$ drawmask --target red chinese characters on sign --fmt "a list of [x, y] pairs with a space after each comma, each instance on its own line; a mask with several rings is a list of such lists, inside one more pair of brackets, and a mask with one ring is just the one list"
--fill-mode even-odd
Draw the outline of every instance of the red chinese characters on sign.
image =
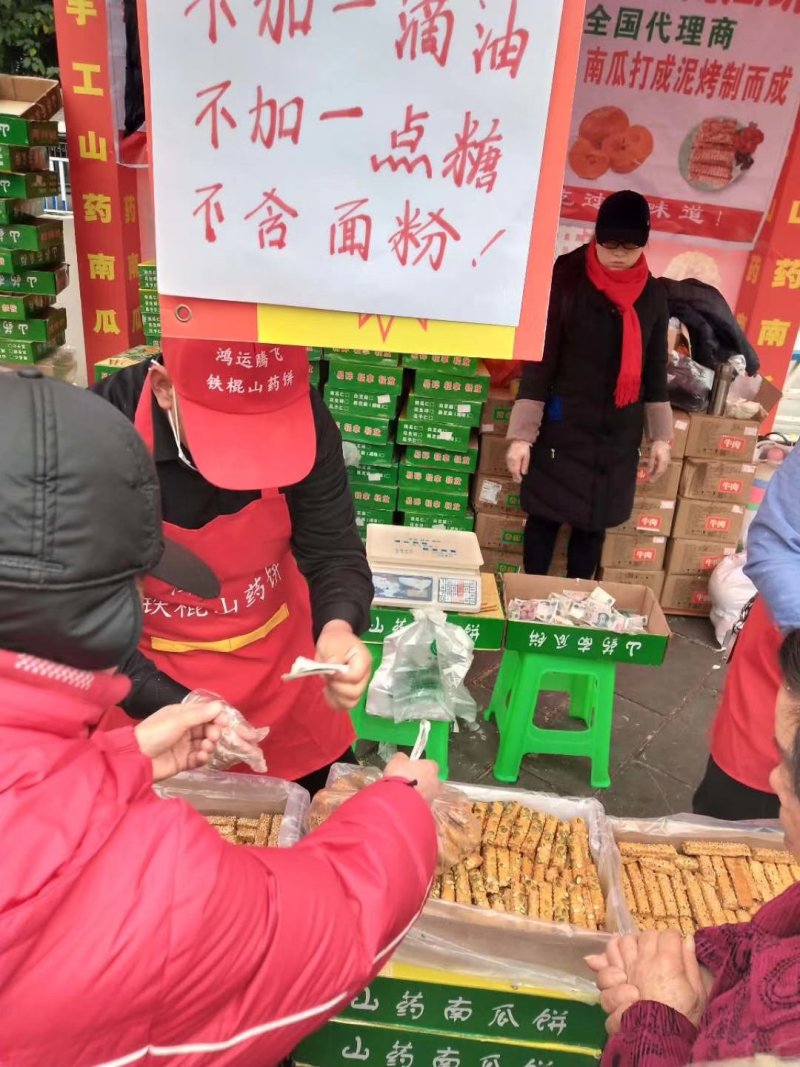
[[456, 134], [456, 147], [445, 157], [442, 176], [452, 178], [456, 186], [471, 185], [488, 193], [493, 190], [497, 177], [497, 170], [502, 154], [500, 146], [503, 137], [499, 131], [499, 119], [493, 119], [490, 130], [483, 137], [479, 136], [480, 122], [473, 118], [471, 112], [466, 112], [462, 131]]
[[224, 220], [224, 213], [218, 198], [223, 187], [221, 183], [216, 183], [208, 186], [195, 189], [196, 194], [207, 194], [193, 212], [193, 217], [196, 217], [202, 213], [205, 226], [205, 240], [211, 244], [217, 241], [217, 233], [213, 223], [221, 224]]
[[372, 223], [371, 216], [359, 212], [369, 201], [365, 198], [335, 206], [335, 210], [342, 213], [330, 229], [330, 242], [329, 249], [331, 255], [357, 255], [366, 262], [369, 258]]
[[[220, 15], [226, 19], [231, 28], [237, 25], [236, 19], [229, 5], [228, 0], [205, 0], [208, 11], [208, 36], [211, 43], [216, 44], [218, 39], [218, 24]], [[194, 0], [185, 8], [184, 15], [187, 16], [204, 3], [204, 0]]]
[[226, 107], [220, 102], [231, 85], [232, 81], [228, 80], [198, 91], [195, 95], [199, 100], [209, 96], [209, 102], [202, 108], [195, 121], [195, 126], [199, 127], [206, 116], [210, 116], [211, 142], [213, 149], [219, 149], [219, 122], [220, 118], [224, 119], [228, 126], [232, 129], [237, 128], [237, 122]]
[[314, 0], [254, 0], [254, 6], [264, 8], [258, 30], [260, 37], [267, 33], [276, 44], [283, 43], [285, 31], [290, 39], [299, 34], [306, 37], [311, 30]]
[[409, 0], [402, 0], [403, 9], [399, 14], [400, 34], [395, 43], [395, 49], [398, 59], [416, 60], [420, 56], [431, 56], [439, 66], [445, 67], [449, 56], [455, 23], [455, 17], [453, 11], [449, 9], [449, 0], [422, 0], [409, 6]]
[[473, 50], [474, 70], [479, 74], [485, 70], [496, 71], [507, 71], [512, 80], [516, 78], [525, 55], [530, 36], [527, 30], [516, 25], [517, 0], [510, 0], [508, 17], [502, 33], [496, 33], [492, 27], [478, 23], [476, 28], [480, 44]]
[[287, 139], [296, 145], [299, 141], [303, 116], [304, 100], [300, 97], [295, 97], [280, 106], [275, 98], [265, 99], [263, 86], [258, 85], [256, 104], [248, 113], [255, 117], [250, 139], [254, 143], [260, 140], [264, 147], [270, 149], [277, 139]]
[[423, 221], [421, 209], [411, 207], [410, 201], [406, 200], [402, 217], [398, 216], [396, 220], [398, 228], [390, 238], [389, 243], [401, 266], [406, 266], [410, 261], [412, 266], [417, 266], [427, 255], [430, 267], [436, 272], [440, 269], [444, 260], [448, 240], [460, 241], [460, 233], [444, 218], [443, 209], [427, 212], [427, 219]]
[[287, 218], [297, 218], [299, 212], [278, 196], [274, 187], [270, 190], [264, 192], [262, 202], [245, 216], [245, 220], [249, 220], [263, 212], [263, 217], [259, 220], [258, 233], [258, 242], [261, 249], [270, 248], [281, 249], [285, 248], [288, 230]]
[[[376, 173], [386, 166], [395, 173], [402, 168], [410, 175], [420, 166], [428, 178], [432, 178], [432, 166], [427, 154], [416, 155], [425, 132], [424, 122], [430, 117], [427, 111], [415, 111], [412, 104], [406, 106], [404, 124], [401, 128], [393, 131], [390, 136], [391, 147], [394, 154], [388, 155], [381, 159], [376, 154], [371, 156], [371, 169]], [[401, 152], [408, 153], [402, 156]]]

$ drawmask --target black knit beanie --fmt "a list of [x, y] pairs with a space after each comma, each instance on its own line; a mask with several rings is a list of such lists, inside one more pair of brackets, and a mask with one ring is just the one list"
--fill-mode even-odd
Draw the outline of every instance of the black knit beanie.
[[625, 190], [609, 195], [603, 202], [598, 212], [596, 223], [596, 239], [599, 244], [614, 241], [625, 243], [634, 243], [640, 247], [644, 247], [648, 241], [650, 230], [650, 213], [647, 201], [639, 193], [629, 190]]

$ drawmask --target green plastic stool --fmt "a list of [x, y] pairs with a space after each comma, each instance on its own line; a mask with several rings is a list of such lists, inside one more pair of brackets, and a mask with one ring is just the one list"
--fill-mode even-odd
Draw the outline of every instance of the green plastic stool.
[[[493, 772], [496, 779], [503, 782], [517, 782], [522, 758], [530, 754], [550, 754], [588, 757], [591, 761], [591, 784], [594, 789], [610, 787], [609, 764], [615, 681], [615, 663], [506, 650], [503, 657], [486, 719], [497, 718], [500, 742]], [[546, 729], [535, 725], [535, 709], [541, 691], [565, 692], [570, 695], [570, 716], [582, 720], [587, 726], [581, 730]]]

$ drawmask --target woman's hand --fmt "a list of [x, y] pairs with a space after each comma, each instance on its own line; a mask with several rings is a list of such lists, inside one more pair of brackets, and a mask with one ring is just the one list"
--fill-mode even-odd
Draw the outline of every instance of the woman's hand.
[[648, 466], [649, 478], [650, 482], [654, 482], [661, 478], [666, 472], [671, 462], [671, 446], [669, 442], [665, 441], [653, 441], [651, 447]]
[[509, 445], [506, 455], [506, 461], [508, 470], [512, 478], [515, 482], [520, 483], [522, 479], [528, 472], [529, 467], [531, 446], [528, 442], [521, 440], [512, 440]]
[[626, 967], [627, 981], [637, 989], [640, 999], [656, 1001], [674, 1009], [697, 1026], [707, 1004], [707, 994], [700, 968], [696, 958], [694, 938], [685, 938], [676, 931], [644, 931], [637, 937], [637, 955], [631, 966]]
[[219, 703], [189, 703], [164, 707], [136, 725], [134, 731], [141, 752], [153, 761], [153, 781], [157, 782], [186, 770], [193, 770], [205, 765], [214, 751], [222, 730], [227, 721], [224, 709]]
[[601, 994], [600, 1000], [601, 1006], [607, 1015], [606, 1030], [611, 1037], [619, 1031], [623, 1013], [640, 999], [638, 989], [628, 981], [628, 968], [633, 967], [638, 955], [637, 937], [630, 935], [624, 937], [615, 936], [609, 943], [604, 954], [585, 957], [588, 966], [596, 973], [596, 981]]
[[372, 667], [372, 658], [366, 646], [354, 633], [350, 624], [343, 620], [332, 620], [323, 627], [316, 645], [316, 659], [322, 662], [339, 663], [347, 664], [347, 673], [331, 675], [326, 681], [326, 697], [330, 705], [337, 710], [348, 711], [358, 703], [369, 681]]
[[425, 760], [412, 761], [405, 754], [399, 753], [392, 757], [384, 771], [383, 778], [401, 778], [411, 782], [416, 782], [416, 789], [430, 806], [438, 795], [441, 789], [438, 766], [435, 761]]

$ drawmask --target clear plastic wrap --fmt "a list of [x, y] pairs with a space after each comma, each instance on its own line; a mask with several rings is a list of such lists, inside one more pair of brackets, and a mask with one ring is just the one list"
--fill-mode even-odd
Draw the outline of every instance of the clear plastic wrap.
[[429, 608], [412, 611], [413, 622], [387, 637], [384, 643], [382, 661], [368, 689], [367, 713], [399, 722], [411, 720], [447, 721], [454, 722], [457, 717], [472, 723], [477, 717], [477, 705], [463, 683], [474, 658], [474, 643], [464, 629], [449, 622], [444, 612]]
[[[688, 840], [703, 840], [726, 841], [749, 845], [754, 848], [768, 848], [781, 849], [785, 848], [783, 831], [777, 819], [760, 822], [732, 822], [684, 813], [655, 819], [610, 818], [609, 822], [618, 857], [617, 842], [630, 841], [643, 843], [670, 844], [677, 846]], [[619, 901], [622, 933], [636, 933], [638, 928], [624, 899], [624, 895], [620, 894]]]
[[700, 413], [707, 410], [714, 381], [714, 371], [703, 366], [690, 358], [683, 358], [674, 354], [669, 358], [667, 370], [668, 396], [671, 405], [676, 409], [691, 413]]
[[227, 724], [222, 730], [220, 738], [207, 764], [209, 770], [225, 770], [239, 764], [247, 765], [256, 773], [265, 774], [268, 770], [264, 755], [259, 745], [269, 735], [269, 727], [257, 728], [250, 725], [241, 713], [217, 694], [206, 690], [194, 690], [185, 697], [183, 703], [219, 703], [227, 718]]
[[[464, 793], [449, 786], [443, 786], [433, 806], [439, 840], [439, 871], [446, 870], [463, 860], [478, 848], [480, 841], [480, 826], [472, 811], [471, 801]], [[367, 786], [380, 780], [383, 772], [377, 768], [369, 767], [355, 768], [351, 765], [337, 764], [331, 770], [326, 788], [315, 795], [306, 817], [306, 827], [310, 831], [321, 825], [347, 800]]]
[[240, 816], [254, 819], [263, 813], [283, 815], [279, 837], [279, 847], [290, 847], [300, 840], [310, 801], [308, 792], [295, 783], [272, 778], [204, 770], [179, 774], [154, 786], [154, 791], [164, 799], [183, 799], [204, 816]]

